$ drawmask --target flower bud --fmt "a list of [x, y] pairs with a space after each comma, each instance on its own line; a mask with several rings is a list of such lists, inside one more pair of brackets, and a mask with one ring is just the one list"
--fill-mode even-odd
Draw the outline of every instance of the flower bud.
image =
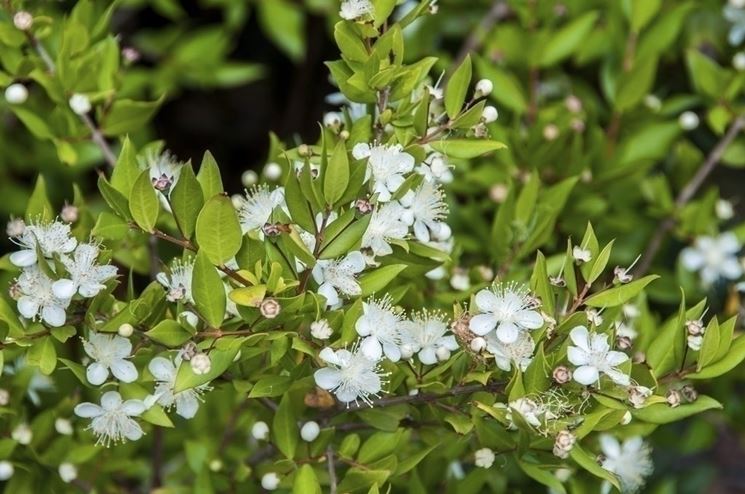
[[232, 204], [234, 208], [238, 210], [239, 209], [244, 205], [245, 201], [244, 197], [240, 194], [232, 194], [230, 198]]
[[577, 263], [584, 263], [588, 262], [592, 259], [592, 255], [590, 249], [585, 249], [579, 246], [574, 246], [572, 252], [573, 257]]
[[623, 335], [621, 336], [617, 336], [616, 341], [616, 346], [621, 350], [626, 350], [630, 349], [633, 345], [633, 340], [628, 336]]
[[261, 486], [266, 490], [276, 490], [280, 482], [280, 478], [275, 472], [271, 472], [264, 475], [261, 479]]
[[745, 52], [738, 52], [733, 56], [732, 61], [732, 65], [735, 70], [739, 72], [745, 71]]
[[646, 387], [642, 386], [630, 386], [628, 389], [628, 398], [630, 403], [636, 408], [640, 408], [644, 406], [647, 400], [652, 394], [652, 390]]
[[581, 112], [583, 107], [582, 102], [577, 96], [573, 95], [568, 95], [564, 101], [565, 106], [569, 112], [573, 113], [577, 113]]
[[[716, 203], [715, 208], [715, 212], [718, 219], [725, 221], [733, 218], [734, 214], [734, 209], [732, 204], [729, 200], [719, 199]], [[742, 55], [745, 57], [745, 54]]]
[[281, 311], [281, 307], [277, 300], [273, 298], [266, 298], [261, 302], [260, 307], [260, 312], [262, 316], [268, 319], [274, 319], [279, 315]]
[[16, 28], [22, 31], [28, 31], [32, 27], [33, 23], [33, 15], [26, 11], [18, 11], [13, 17], [13, 23]]
[[451, 356], [451, 352], [448, 348], [441, 346], [436, 349], [436, 356], [438, 360], [438, 361], [443, 362], [448, 360]]
[[313, 421], [309, 421], [304, 424], [303, 425], [300, 432], [301, 437], [304, 441], [309, 443], [314, 441], [318, 437], [320, 433], [320, 428], [317, 422]]
[[259, 421], [254, 423], [251, 429], [251, 435], [257, 440], [264, 440], [268, 439], [269, 435], [269, 428], [267, 424], [263, 421]]
[[60, 213], [60, 217], [64, 222], [69, 223], [73, 223], [77, 221], [79, 216], [79, 211], [77, 207], [73, 205], [69, 204], [65, 204]]
[[59, 465], [58, 470], [59, 475], [63, 482], [69, 483], [76, 479], [78, 475], [78, 471], [75, 465], [68, 462], [64, 462]]
[[67, 419], [61, 417], [56, 419], [54, 425], [56, 432], [62, 435], [73, 435], [73, 430], [71, 422]]
[[506, 199], [509, 191], [506, 185], [499, 183], [493, 185], [489, 190], [489, 196], [492, 201], [498, 204], [503, 203]]
[[577, 133], [581, 133], [584, 132], [585, 128], [586, 128], [585, 123], [582, 119], [578, 118], [573, 118], [570, 122], [570, 127], [573, 131]]
[[190, 361], [191, 368], [194, 373], [198, 375], [203, 375], [209, 373], [211, 369], [211, 362], [210, 358], [207, 354], [203, 353], [198, 353], [192, 357]]
[[134, 331], [134, 328], [132, 324], [128, 323], [124, 323], [119, 326], [119, 327], [117, 331], [118, 335], [127, 338], [131, 337]]
[[222, 470], [223, 468], [223, 462], [219, 459], [214, 459], [212, 460], [211, 460], [208, 466], [211, 472], [218, 472]]
[[487, 79], [481, 79], [476, 83], [475, 90], [475, 97], [479, 98], [487, 96], [492, 93], [493, 89], [493, 84], [491, 80]]
[[681, 395], [679, 391], [670, 388], [666, 395], [666, 401], [670, 407], [674, 408], [680, 405], [681, 401]]
[[699, 126], [700, 120], [697, 114], [691, 111], [686, 111], [680, 114], [678, 121], [681, 128], [686, 131], [694, 130]]
[[271, 162], [266, 164], [263, 171], [264, 175], [268, 180], [272, 181], [276, 181], [280, 179], [282, 174], [282, 169], [280, 165], [273, 162]]
[[349, 139], [350, 135], [349, 131], [345, 130], [343, 130], [339, 133], [339, 137], [340, 139], [345, 141]]
[[13, 464], [8, 461], [4, 460], [0, 462], [0, 481], [4, 481], [9, 479], [13, 476], [14, 472], [14, 468]]
[[733, 6], [734, 8], [741, 9], [745, 8], [745, 0], [728, 0], [729, 5]]
[[140, 52], [136, 49], [132, 47], [124, 47], [121, 52], [122, 57], [127, 64], [132, 64], [136, 62], [140, 59]]
[[33, 438], [33, 434], [30, 428], [27, 424], [23, 423], [15, 427], [11, 433], [11, 438], [17, 442], [22, 445], [26, 445], [30, 444]]
[[641, 351], [636, 351], [638, 352], [635, 352], [632, 358], [632, 362], [638, 364], [644, 363], [646, 360], [646, 356], [645, 352]]
[[316, 321], [310, 324], [310, 330], [311, 336], [317, 339], [322, 340], [326, 340], [330, 338], [333, 333], [332, 329], [328, 322], [324, 319]]
[[374, 210], [374, 206], [369, 200], [365, 199], [356, 199], [354, 206], [361, 214], [368, 214]]
[[493, 451], [489, 448], [483, 448], [476, 451], [474, 455], [475, 459], [475, 466], [482, 468], [490, 468], [493, 464], [495, 460], [495, 455]]
[[334, 112], [329, 112], [324, 115], [323, 120], [323, 125], [327, 128], [337, 131], [341, 128], [342, 124], [341, 114]]
[[6, 234], [10, 237], [20, 237], [25, 231], [26, 226], [24, 221], [20, 218], [11, 218], [8, 222], [6, 226]]
[[576, 441], [576, 437], [570, 432], [566, 430], [561, 430], [556, 436], [554, 445], [553, 450], [553, 454], [558, 457], [564, 459], [568, 458], [570, 452], [574, 445]]
[[547, 124], [543, 129], [543, 136], [545, 140], [550, 141], [556, 140], [559, 136], [560, 132], [558, 127], [554, 124]]
[[693, 336], [689, 335], [687, 338], [687, 344], [690, 349], [694, 351], [700, 351], [703, 343], [703, 336]]
[[246, 187], [250, 187], [258, 182], [258, 174], [253, 170], [247, 170], [242, 173], [241, 178], [242, 184]]
[[6, 101], [10, 104], [22, 104], [27, 100], [28, 96], [28, 90], [23, 84], [15, 83], [8, 86], [5, 91], [5, 97]]
[[461, 269], [457, 268], [451, 277], [450, 282], [451, 287], [456, 290], [463, 291], [470, 289], [470, 279], [468, 273]]
[[680, 392], [683, 396], [688, 402], [692, 402], [696, 401], [698, 397], [698, 393], [692, 385], [688, 384], [681, 388]]
[[493, 106], [487, 106], [483, 109], [481, 118], [484, 123], [492, 123], [498, 119], [498, 110]]
[[560, 365], [554, 368], [552, 375], [553, 380], [558, 384], [565, 384], [571, 381], [572, 377], [572, 371], [565, 366]]
[[0, 388], [0, 406], [5, 406], [9, 404], [10, 400], [10, 394], [8, 390], [3, 388]]
[[310, 146], [306, 144], [302, 144], [298, 146], [297, 150], [299, 155], [303, 157], [309, 157], [313, 154], [312, 150]]
[[76, 93], [70, 97], [69, 101], [69, 105], [73, 112], [78, 115], [84, 115], [91, 111], [92, 107], [91, 103], [87, 95]]
[[644, 99], [644, 103], [647, 108], [654, 112], [658, 112], [662, 106], [662, 102], [659, 97], [653, 94], [647, 94]]
[[480, 353], [482, 351], [486, 348], [486, 341], [483, 337], [477, 336], [471, 340], [470, 345], [471, 350], [476, 353]]
[[700, 336], [704, 334], [705, 328], [702, 320], [692, 320], [686, 321], [685, 326], [689, 336]]
[[400, 350], [401, 354], [401, 358], [404, 360], [407, 360], [413, 357], [415, 348], [412, 344], [406, 343], [401, 346]]
[[413, 388], [409, 390], [408, 393], [409, 396], [417, 396], [419, 393], [420, 392], [418, 388]]

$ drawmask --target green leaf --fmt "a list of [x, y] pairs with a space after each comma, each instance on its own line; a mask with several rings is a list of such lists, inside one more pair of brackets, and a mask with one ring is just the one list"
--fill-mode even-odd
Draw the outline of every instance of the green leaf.
[[129, 199], [129, 209], [132, 217], [138, 225], [147, 232], [152, 232], [157, 221], [160, 208], [160, 204], [155, 190], [152, 185], [149, 170], [144, 170], [140, 174], [133, 185]]
[[697, 92], [712, 98], [720, 98], [725, 90], [730, 78], [728, 72], [723, 69], [711, 58], [694, 49], [689, 49], [686, 53], [686, 60], [690, 77]]
[[57, 359], [57, 355], [55, 347], [54, 348], [53, 338], [49, 337], [44, 337], [38, 339], [29, 349], [26, 355], [26, 360], [29, 365], [37, 366], [43, 374], [50, 375], [56, 367]]
[[586, 305], [593, 307], [616, 307], [626, 302], [636, 296], [650, 283], [660, 277], [656, 275], [649, 275], [643, 278], [597, 293], [588, 298], [585, 302]]
[[171, 192], [169, 199], [173, 214], [179, 228], [182, 234], [186, 239], [190, 239], [194, 232], [198, 215], [203, 206], [204, 201], [201, 187], [193, 172], [191, 164], [182, 166], [178, 181]]
[[103, 175], [99, 176], [97, 184], [102, 196], [111, 209], [118, 215], [125, 220], [129, 220], [132, 216], [130, 212], [127, 198], [110, 184]]
[[430, 145], [434, 150], [442, 153], [452, 158], [467, 159], [473, 158], [498, 150], [508, 148], [505, 144], [500, 142], [491, 140], [463, 139], [450, 139], [431, 142]]
[[153, 116], [164, 99], [164, 96], [159, 99], [151, 102], [143, 102], [126, 99], [116, 100], [107, 111], [101, 121], [101, 129], [104, 134], [108, 136], [114, 136], [127, 133], [139, 131]]
[[135, 147], [127, 136], [124, 141], [114, 169], [111, 176], [111, 185], [126, 197], [129, 197], [132, 187], [142, 171], [138, 165]]
[[637, 419], [648, 423], [657, 424], [663, 424], [680, 421], [685, 418], [711, 409], [723, 409], [722, 404], [710, 397], [705, 395], [699, 395], [695, 402], [682, 404], [676, 407], [671, 407], [665, 403], [659, 403], [650, 405], [643, 408], [631, 410], [632, 415]]
[[292, 491], [293, 494], [321, 494], [322, 490], [315, 472], [312, 466], [308, 464], [304, 464], [296, 473]]
[[285, 394], [281, 400], [273, 418], [272, 436], [274, 440], [274, 444], [284, 456], [290, 459], [294, 458], [298, 442], [299, 433], [297, 423], [297, 418], [295, 415], [293, 406], [289, 394]]
[[697, 371], [701, 371], [706, 366], [714, 361], [719, 350], [720, 342], [720, 328], [716, 317], [713, 317], [707, 326], [704, 333], [702, 345], [698, 356]]
[[197, 179], [202, 188], [204, 201], [207, 201], [214, 196], [223, 192], [223, 188], [221, 176], [219, 168], [213, 156], [209, 151], [205, 151], [200, 167], [199, 171], [197, 174]]
[[337, 144], [333, 152], [329, 161], [323, 177], [323, 191], [327, 204], [334, 205], [343, 195], [349, 183], [350, 169], [346, 148], [344, 142], [340, 140]]
[[312, 212], [311, 205], [308, 198], [305, 197], [301, 188], [298, 176], [294, 173], [289, 173], [285, 185], [285, 201], [292, 221], [308, 232], [315, 232], [316, 227]]
[[632, 30], [636, 33], [639, 33], [654, 17], [658, 12], [662, 4], [662, 0], [632, 0], [631, 5], [631, 13], [630, 17]]
[[705, 368], [699, 372], [687, 375], [686, 378], [691, 379], [710, 379], [726, 373], [733, 369], [745, 359], [745, 336], [740, 336], [735, 338], [726, 356]]
[[609, 482], [620, 491], [620, 487], [618, 479], [615, 475], [601, 467], [592, 456], [585, 451], [579, 444], [575, 444], [570, 451], [571, 458], [581, 467], [593, 475]]
[[39, 175], [26, 207], [25, 216], [27, 221], [41, 220], [45, 222], [53, 221], [56, 216], [48, 199], [45, 181], [43, 176]]
[[334, 28], [334, 37], [343, 57], [350, 61], [364, 63], [368, 60], [369, 56], [368, 52], [362, 40], [357, 34], [352, 24], [345, 21], [339, 21]]
[[169, 319], [161, 321], [153, 328], [145, 333], [148, 338], [158, 343], [168, 347], [177, 347], [183, 344], [191, 338], [192, 334], [183, 327], [176, 321]]
[[235, 256], [241, 246], [242, 236], [241, 227], [235, 210], [230, 199], [223, 195], [213, 195], [205, 204], [197, 219], [196, 226], [196, 239], [201, 251], [205, 253], [208, 259], [215, 265], [221, 265]]
[[[332, 229], [329, 227], [326, 231], [326, 236], [319, 252], [319, 259], [332, 259], [340, 257], [354, 250], [358, 250], [363, 236], [370, 222], [372, 215], [368, 214], [346, 225], [337, 234], [332, 234]], [[332, 225], [342, 219], [340, 216]]]
[[642, 101], [647, 94], [649, 94], [653, 86], [657, 68], [658, 60], [656, 56], [650, 56], [635, 61], [633, 68], [622, 76], [618, 84], [618, 88], [615, 100], [615, 106], [618, 111], [623, 112], [628, 110], [634, 107]]
[[237, 305], [249, 307], [259, 307], [265, 296], [267, 289], [266, 285], [258, 285], [254, 286], [236, 288], [229, 293], [229, 298]]
[[559, 493], [566, 494], [566, 490], [561, 482], [554, 474], [547, 470], [539, 466], [519, 459], [518, 463], [519, 467], [523, 470], [523, 472], [534, 480], [550, 488], [551, 491]]
[[259, 0], [258, 5], [259, 9], [259, 22], [262, 29], [282, 51], [294, 61], [300, 61], [305, 55], [305, 15], [300, 5], [288, 0]]
[[467, 55], [459, 67], [453, 73], [445, 88], [444, 103], [447, 114], [452, 121], [459, 114], [464, 103], [470, 85], [472, 74], [472, 67], [470, 55]]
[[289, 388], [294, 381], [292, 377], [276, 375], [263, 378], [255, 383], [248, 395], [249, 398], [267, 397], [271, 397], [283, 395]]
[[359, 450], [357, 457], [357, 462], [364, 465], [369, 464], [390, 454], [396, 451], [401, 437], [401, 430], [394, 432], [375, 432], [364, 442]]
[[539, 65], [545, 67], [553, 65], [572, 55], [582, 42], [586, 40], [593, 28], [598, 16], [598, 12], [592, 11], [577, 18], [552, 35], [544, 44], [539, 59]]
[[589, 273], [586, 280], [588, 284], [591, 284], [601, 276], [608, 263], [613, 246], [614, 241], [610, 241], [591, 262], [591, 268], [589, 269]]
[[192, 288], [192, 292], [196, 307], [199, 312], [213, 328], [219, 328], [224, 320], [226, 307], [226, 297], [224, 284], [217, 270], [208, 257], [206, 253], [201, 250], [197, 254], [193, 269]]
[[384, 288], [408, 267], [404, 264], [396, 264], [381, 267], [363, 275], [358, 279], [362, 290], [361, 296], [363, 297], [371, 295], [380, 291]]

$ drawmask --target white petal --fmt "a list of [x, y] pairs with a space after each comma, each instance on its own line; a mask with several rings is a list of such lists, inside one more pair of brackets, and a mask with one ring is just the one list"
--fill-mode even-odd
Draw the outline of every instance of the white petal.
[[113, 410], [117, 408], [122, 404], [122, 400], [121, 396], [118, 392], [114, 391], [108, 391], [102, 395], [101, 400], [101, 405], [105, 411], [109, 411]]
[[572, 364], [576, 366], [581, 366], [586, 365], [590, 362], [589, 354], [585, 351], [578, 347], [570, 346], [567, 349], [567, 355], [568, 359]]
[[75, 295], [77, 288], [72, 280], [68, 279], [61, 279], [54, 282], [52, 286], [52, 290], [55, 297], [62, 299], [68, 299]]
[[366, 265], [364, 255], [359, 251], [353, 251], [346, 256], [344, 260], [341, 264], [344, 268], [348, 268], [350, 270], [355, 274], [363, 271]]
[[582, 326], [577, 326], [571, 330], [570, 334], [570, 338], [574, 344], [585, 351], [589, 351], [589, 333], [586, 327]]
[[37, 258], [35, 250], [27, 249], [29, 250], [23, 250], [12, 253], [9, 257], [10, 262], [14, 265], [18, 267], [27, 267], [32, 265], [37, 262]]
[[372, 337], [365, 337], [360, 345], [360, 350], [364, 356], [371, 360], [376, 361], [380, 360], [382, 357], [382, 348], [380, 342], [376, 338]]
[[42, 319], [48, 324], [53, 327], [60, 327], [64, 325], [66, 320], [66, 315], [65, 311], [62, 307], [55, 305], [50, 305], [42, 308]]
[[496, 311], [500, 303], [500, 301], [496, 294], [490, 290], [485, 289], [478, 292], [475, 296], [474, 301], [479, 310], [483, 312], [492, 312]]
[[383, 350], [385, 355], [390, 361], [394, 362], [398, 362], [401, 358], [401, 352], [398, 346], [394, 344], [390, 343], [383, 344]]
[[27, 296], [23, 296], [18, 300], [17, 304], [17, 308], [21, 315], [27, 319], [31, 319], [35, 317], [38, 313], [39, 308], [39, 304], [37, 300], [33, 298]]
[[414, 232], [416, 239], [423, 243], [430, 242], [430, 237], [429, 230], [425, 224], [421, 221], [414, 221]]
[[145, 412], [147, 408], [145, 404], [142, 400], [132, 399], [125, 401], [122, 405], [122, 411], [129, 416], [138, 416]]
[[148, 368], [150, 372], [157, 381], [171, 381], [175, 376], [176, 370], [174, 364], [168, 359], [161, 357], [155, 357], [149, 362]]
[[601, 449], [605, 456], [612, 459], [621, 456], [621, 447], [618, 441], [614, 437], [607, 434], [602, 434], [599, 438], [600, 445]]
[[119, 357], [126, 357], [130, 355], [132, 350], [132, 344], [130, 340], [126, 338], [119, 336], [114, 336], [112, 340], [108, 343], [111, 347], [114, 354]]
[[138, 371], [132, 362], [122, 359], [114, 359], [111, 364], [111, 371], [113, 375], [121, 381], [127, 383], [134, 382], [138, 377]]
[[103, 408], [96, 404], [85, 402], [77, 405], [74, 409], [74, 414], [82, 418], [94, 418], [99, 416], [104, 413]]
[[598, 369], [594, 366], [584, 365], [586, 366], [581, 366], [576, 369], [573, 374], [574, 380], [581, 384], [586, 385], [590, 385], [595, 383], [598, 381], [599, 377]]
[[472, 332], [480, 336], [484, 336], [495, 328], [497, 324], [497, 320], [495, 316], [489, 312], [485, 314], [479, 314], [473, 317], [469, 322], [469, 327]]
[[695, 271], [701, 268], [705, 261], [703, 254], [698, 250], [689, 247], [684, 249], [681, 253], [680, 258], [682, 264], [685, 269], [689, 271]]
[[732, 279], [737, 279], [742, 275], [743, 271], [741, 266], [736, 257], [732, 257], [725, 260], [720, 267], [720, 271], [725, 278]]
[[94, 362], [87, 367], [86, 372], [87, 379], [91, 384], [96, 385], [100, 385], [104, 383], [109, 376], [109, 372], [108, 368], [104, 365], [98, 362]]
[[80, 295], [86, 298], [90, 298], [95, 297], [99, 292], [105, 288], [104, 284], [87, 282], [80, 285], [79, 290]]
[[498, 339], [502, 342], [506, 344], [514, 343], [518, 338], [519, 334], [519, 330], [517, 326], [511, 323], [507, 322], [503, 322], [497, 327], [496, 334]]
[[370, 148], [369, 144], [365, 143], [358, 143], [353, 147], [352, 152], [353, 157], [358, 160], [370, 157]]
[[436, 354], [435, 348], [431, 346], [427, 346], [421, 350], [418, 354], [419, 359], [422, 364], [429, 365], [436, 364], [438, 360]]
[[181, 393], [176, 400], [176, 413], [186, 419], [190, 419], [194, 417], [197, 412], [199, 407], [199, 403], [197, 399], [193, 393], [187, 394]]
[[719, 246], [722, 251], [733, 254], [738, 252], [741, 247], [736, 235], [732, 232], [725, 232], [720, 235], [718, 239]]
[[608, 365], [612, 367], [615, 367], [625, 362], [629, 359], [628, 355], [622, 352], [616, 351], [610, 351], [606, 356], [605, 360]]
[[332, 285], [329, 283], [324, 283], [319, 286], [318, 293], [319, 294], [325, 297], [327, 306], [333, 307], [340, 303], [339, 295]]
[[543, 326], [544, 321], [540, 314], [536, 311], [532, 310], [524, 310], [517, 312], [514, 316], [514, 322], [518, 325], [524, 328], [529, 329], [537, 329]]
[[616, 369], [606, 369], [605, 374], [614, 382], [619, 385], [623, 386], [627, 386], [630, 384], [630, 380], [629, 376]]
[[124, 434], [127, 439], [134, 441], [139, 440], [144, 434], [142, 429], [135, 421], [131, 421], [124, 430]]
[[334, 369], [328, 368], [323, 368], [318, 370], [314, 374], [314, 378], [317, 385], [323, 389], [327, 390], [331, 390], [337, 388], [341, 383], [341, 376], [340, 372]]

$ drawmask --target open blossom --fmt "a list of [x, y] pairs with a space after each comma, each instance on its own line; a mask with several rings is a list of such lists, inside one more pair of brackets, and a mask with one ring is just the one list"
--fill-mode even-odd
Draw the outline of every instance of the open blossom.
[[495, 460], [495, 455], [494, 451], [489, 448], [481, 448], [475, 452], [474, 456], [475, 460], [474, 463], [477, 467], [484, 468], [490, 468], [493, 464]]
[[494, 356], [497, 367], [505, 371], [510, 371], [513, 364], [523, 371], [526, 370], [532, 359], [535, 348], [535, 342], [528, 332], [520, 332], [517, 340], [508, 344], [501, 342], [494, 332], [490, 333], [486, 336], [486, 350]]
[[245, 191], [245, 196], [238, 211], [239, 220], [244, 233], [249, 231], [261, 229], [270, 219], [275, 208], [285, 205], [284, 194], [284, 189], [280, 187], [271, 190], [266, 186], [255, 186]]
[[153, 187], [162, 193], [167, 196], [175, 186], [180, 175], [183, 163], [179, 162], [169, 151], [160, 152], [152, 150], [139, 159], [138, 163], [141, 169], [148, 169]]
[[431, 365], [439, 361], [438, 355], [447, 354], [458, 349], [458, 344], [455, 336], [449, 333], [448, 324], [442, 313], [424, 311], [414, 315], [411, 320], [404, 321], [402, 325], [403, 341], [412, 346], [411, 351], [416, 354], [422, 364]]
[[340, 294], [346, 296], [358, 296], [361, 292], [361, 288], [355, 276], [365, 269], [365, 259], [361, 252], [355, 251], [348, 254], [344, 258], [335, 260], [319, 260], [314, 267], [312, 271], [313, 278], [319, 285], [318, 293], [324, 296], [327, 302], [327, 306], [334, 308], [341, 306]]
[[496, 329], [496, 337], [503, 343], [507, 344], [514, 343], [518, 339], [520, 332], [539, 328], [545, 323], [539, 312], [535, 310], [533, 299], [529, 297], [526, 290], [510, 283], [509, 285], [501, 285], [492, 289], [483, 289], [477, 293], [474, 300], [476, 307], [480, 313], [472, 317], [469, 323], [469, 328], [477, 335], [484, 336]]
[[167, 289], [166, 299], [171, 302], [179, 302], [194, 303], [191, 286], [192, 286], [192, 279], [194, 260], [190, 258], [185, 260], [175, 259], [172, 263], [169, 275], [163, 272], [157, 274], [156, 279], [159, 283]]
[[527, 423], [535, 427], [540, 427], [542, 423], [541, 418], [542, 415], [546, 414], [546, 411], [543, 406], [539, 404], [531, 398], [523, 397], [515, 400], [509, 403], [509, 408], [519, 413]]
[[361, 246], [363, 248], [369, 248], [375, 256], [383, 256], [391, 254], [393, 251], [389, 243], [392, 240], [402, 240], [408, 235], [408, 225], [401, 220], [404, 213], [403, 207], [397, 201], [392, 201], [375, 210], [370, 220], [370, 222], [363, 236]]
[[372, 178], [373, 186], [373, 193], [378, 193], [378, 202], [388, 202], [403, 183], [405, 179], [403, 174], [411, 172], [414, 168], [415, 160], [413, 156], [404, 152], [402, 145], [377, 145], [371, 146], [365, 143], [360, 143], [354, 146], [352, 153], [355, 159], [367, 159], [366, 181]]
[[319, 357], [330, 365], [315, 372], [314, 377], [316, 384], [322, 389], [333, 392], [338, 399], [346, 404], [360, 400], [371, 405], [370, 396], [376, 396], [382, 391], [383, 377], [378, 362], [368, 358], [358, 349], [348, 350], [344, 349], [336, 350], [327, 347], [320, 351]]
[[401, 352], [399, 347], [401, 343], [401, 329], [402, 317], [392, 308], [390, 298], [386, 297], [378, 300], [372, 298], [363, 303], [363, 313], [356, 322], [355, 329], [362, 339], [359, 349], [362, 354], [371, 360], [378, 361], [384, 355], [394, 363], [401, 359]]
[[16, 284], [19, 295], [17, 302], [17, 308], [21, 315], [28, 319], [35, 319], [39, 314], [44, 322], [53, 327], [59, 327], [65, 324], [66, 318], [66, 310], [70, 303], [70, 298], [60, 298], [55, 295], [53, 289], [53, 282], [39, 267], [34, 265], [24, 269], [18, 278]]
[[681, 263], [687, 270], [699, 272], [703, 285], [709, 286], [721, 278], [735, 280], [743, 274], [743, 269], [738, 261], [737, 254], [742, 246], [733, 232], [725, 232], [716, 237], [703, 236], [696, 238], [693, 245], [684, 249], [681, 253]]
[[157, 384], [154, 390], [154, 394], [157, 398], [157, 403], [167, 409], [171, 407], [175, 406], [177, 414], [187, 419], [193, 418], [197, 413], [202, 394], [212, 388], [205, 384], [179, 392], [174, 393], [174, 388], [178, 367], [180, 363], [180, 359], [176, 359], [176, 364], [169, 359], [161, 357], [155, 357], [149, 363], [148, 368], [155, 379]]
[[650, 448], [644, 442], [640, 436], [632, 437], [621, 443], [611, 435], [603, 434], [599, 439], [603, 457], [601, 464], [602, 468], [616, 475], [622, 488], [622, 493], [630, 494], [637, 492], [644, 486], [646, 479], [653, 471]]
[[53, 291], [56, 296], [62, 298], [71, 298], [77, 291], [81, 296], [89, 298], [96, 296], [105, 286], [105, 282], [115, 277], [117, 273], [117, 268], [109, 264], [102, 265], [98, 264], [99, 247], [93, 244], [79, 244], [71, 256], [63, 255], [59, 258], [69, 273], [69, 278], [60, 279], [53, 284]]
[[107, 447], [112, 443], [122, 442], [128, 439], [134, 441], [140, 439], [144, 433], [139, 424], [132, 418], [140, 415], [146, 411], [146, 407], [142, 400], [129, 400], [123, 401], [120, 393], [113, 391], [108, 391], [101, 396], [101, 406], [87, 402], [79, 404], [75, 407], [74, 413], [80, 417], [92, 419], [89, 429], [97, 436], [97, 444], [101, 444]]
[[135, 381], [139, 375], [133, 363], [128, 360], [132, 351], [132, 344], [129, 340], [120, 336], [91, 332], [88, 340], [83, 340], [84, 351], [95, 361], [86, 368], [87, 379], [90, 383], [96, 385], [103, 384], [109, 376], [109, 372], [122, 382], [130, 383]]
[[567, 353], [569, 361], [577, 367], [573, 374], [574, 380], [583, 385], [590, 385], [598, 382], [601, 374], [605, 374], [615, 383], [624, 386], [628, 386], [630, 382], [629, 376], [619, 370], [617, 366], [627, 361], [629, 357], [624, 353], [611, 350], [607, 335], [588, 332], [587, 327], [579, 326], [571, 330], [570, 337], [575, 346], [568, 346]]
[[355, 20], [365, 15], [372, 14], [373, 10], [373, 7], [370, 0], [343, 0], [340, 7], [339, 16], [346, 20]]
[[71, 236], [70, 225], [59, 221], [55, 221], [50, 223], [32, 222], [25, 227], [21, 235], [12, 239], [22, 249], [11, 254], [9, 259], [14, 266], [23, 267], [31, 266], [37, 262], [37, 247], [45, 258], [50, 258], [55, 254], [63, 254], [72, 252], [77, 245], [77, 240]]
[[444, 201], [444, 194], [438, 185], [425, 181], [414, 191], [407, 192], [400, 202], [406, 209], [402, 217], [403, 222], [413, 227], [415, 237], [421, 242], [428, 242], [433, 239], [442, 240], [449, 238], [451, 232], [449, 227], [442, 221], [448, 213], [448, 208]]
[[451, 170], [451, 166], [447, 161], [444, 155], [440, 153], [432, 153], [425, 161], [425, 162], [416, 167], [416, 171], [423, 176], [426, 181], [438, 183], [450, 183], [453, 179], [453, 174]]

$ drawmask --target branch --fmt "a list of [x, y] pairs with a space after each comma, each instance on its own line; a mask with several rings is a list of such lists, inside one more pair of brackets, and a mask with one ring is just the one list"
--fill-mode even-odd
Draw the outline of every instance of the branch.
[[737, 136], [745, 127], [745, 116], [739, 116], [733, 123], [725, 134], [712, 150], [696, 173], [680, 192], [675, 201], [675, 207], [672, 213], [662, 221], [652, 237], [643, 254], [635, 272], [637, 276], [645, 274], [648, 270], [662, 244], [663, 239], [675, 225], [676, 221], [675, 215], [690, 201], [703, 184], [708, 176], [718, 164], [727, 148]]
[[330, 444], [326, 450], [326, 456], [328, 468], [329, 478], [329, 494], [337, 494], [337, 478], [336, 473], [334, 456], [334, 452]]

